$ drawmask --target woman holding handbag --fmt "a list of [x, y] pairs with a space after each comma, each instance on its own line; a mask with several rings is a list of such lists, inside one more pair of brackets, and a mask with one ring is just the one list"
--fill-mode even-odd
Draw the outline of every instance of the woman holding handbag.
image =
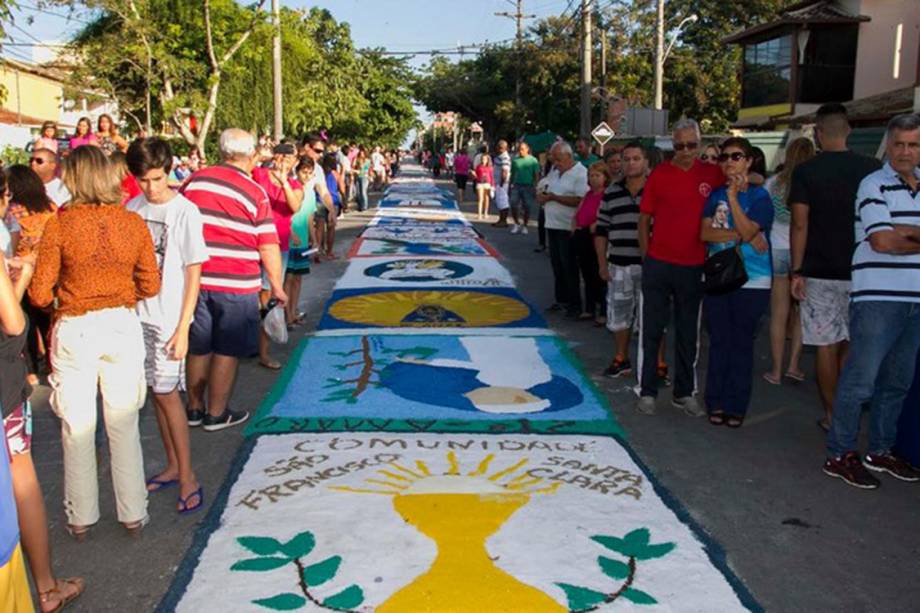
[[705, 267], [705, 285], [707, 294], [703, 303], [704, 318], [710, 339], [709, 357], [705, 395], [710, 424], [736, 428], [742, 425], [751, 397], [754, 341], [758, 325], [769, 303], [772, 280], [772, 269], [768, 237], [773, 221], [774, 211], [769, 194], [764, 188], [748, 184], [748, 174], [753, 160], [751, 144], [745, 138], [729, 138], [724, 142], [718, 160], [727, 179], [726, 185], [714, 191], [707, 201], [701, 225], [701, 240], [708, 245], [708, 257]]

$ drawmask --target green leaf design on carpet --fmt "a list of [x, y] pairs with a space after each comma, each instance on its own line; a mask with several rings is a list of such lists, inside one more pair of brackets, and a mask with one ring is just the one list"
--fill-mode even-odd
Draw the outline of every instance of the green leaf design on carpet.
[[257, 557], [238, 560], [229, 568], [233, 571], [250, 572], [267, 572], [290, 565], [294, 568], [302, 594], [282, 593], [265, 598], [253, 600], [253, 604], [275, 611], [290, 611], [299, 609], [309, 603], [333, 611], [350, 612], [364, 602], [364, 592], [358, 585], [351, 585], [321, 600], [311, 592], [310, 588], [325, 584], [334, 579], [342, 563], [342, 556], [335, 555], [308, 565], [302, 560], [314, 550], [316, 543], [314, 535], [305, 530], [283, 543], [274, 538], [257, 536], [238, 537], [237, 542], [251, 554], [256, 554]]
[[565, 592], [571, 613], [586, 613], [597, 610], [602, 606], [621, 598], [638, 605], [650, 605], [659, 603], [654, 597], [646, 592], [633, 586], [637, 578], [638, 562], [664, 557], [677, 547], [674, 542], [651, 543], [651, 534], [647, 528], [638, 528], [621, 537], [602, 535], [591, 536], [591, 540], [611, 551], [626, 557], [626, 562], [602, 555], [597, 557], [597, 563], [604, 574], [611, 579], [623, 582], [615, 591], [602, 591], [582, 586], [577, 586], [565, 583], [555, 584]]

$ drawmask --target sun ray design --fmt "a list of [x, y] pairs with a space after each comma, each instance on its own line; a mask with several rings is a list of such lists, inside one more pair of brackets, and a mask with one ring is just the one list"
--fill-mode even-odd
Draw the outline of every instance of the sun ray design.
[[485, 474], [491, 462], [495, 458], [494, 454], [489, 454], [480, 462], [476, 470], [470, 472], [467, 476], [479, 476]]
[[495, 466], [496, 454], [488, 454], [477, 461], [475, 466], [465, 471], [455, 451], [448, 451], [444, 457], [446, 466], [439, 472], [433, 470], [426, 461], [416, 460], [414, 469], [395, 462], [389, 464], [390, 470], [383, 469], [374, 471], [383, 478], [364, 478], [365, 487], [345, 486], [329, 486], [333, 490], [354, 493], [369, 493], [393, 496], [406, 496], [415, 494], [458, 493], [477, 493], [486, 495], [507, 494], [551, 494], [557, 490], [561, 482], [549, 483], [544, 477], [534, 477], [528, 474], [526, 467], [530, 461], [526, 456], [505, 467]]

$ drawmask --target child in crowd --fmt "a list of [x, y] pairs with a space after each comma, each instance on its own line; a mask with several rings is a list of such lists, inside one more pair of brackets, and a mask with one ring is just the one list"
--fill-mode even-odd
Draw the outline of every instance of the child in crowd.
[[187, 418], [179, 390], [184, 387], [184, 362], [188, 349], [188, 335], [198, 297], [202, 263], [208, 259], [203, 235], [201, 214], [197, 206], [168, 187], [168, 179], [172, 163], [172, 153], [167, 142], [157, 137], [134, 141], [127, 152], [127, 163], [143, 194], [128, 202], [127, 208], [143, 218], [151, 234], [162, 279], [160, 294], [137, 303], [137, 311], [142, 323], [146, 353], [145, 366], [148, 386], [152, 389], [157, 418], [167, 458], [167, 466], [163, 471], [147, 480], [147, 491], [155, 492], [179, 484], [177, 508], [179, 513], [187, 513], [202, 508], [203, 492], [192, 469]]
[[[314, 220], [317, 207], [315, 190], [311, 188], [304, 191], [304, 198], [300, 208], [291, 219], [291, 231], [285, 291], [289, 297], [286, 305], [287, 319], [290, 328], [303, 323], [305, 314], [298, 311], [299, 298], [302, 281], [302, 276], [310, 272], [311, 256], [317, 251]], [[309, 185], [314, 174], [315, 163], [309, 158], [301, 158], [296, 170], [298, 180], [304, 185]]]

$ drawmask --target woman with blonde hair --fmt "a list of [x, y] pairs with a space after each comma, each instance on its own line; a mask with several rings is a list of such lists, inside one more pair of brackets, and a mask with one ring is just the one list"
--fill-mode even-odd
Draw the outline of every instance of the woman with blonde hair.
[[38, 308], [54, 305], [55, 322], [50, 349], [53, 372], [50, 378], [52, 408], [61, 420], [65, 480], [64, 502], [68, 531], [79, 541], [100, 518], [95, 444], [97, 387], [101, 389], [105, 425], [108, 436], [118, 519], [133, 536], [147, 523], [147, 493], [137, 415], [146, 398], [145, 345], [135, 307], [138, 300], [154, 296], [160, 291], [160, 275], [150, 233], [141, 217], [121, 207], [122, 191], [116, 170], [99, 147], [80, 147], [64, 161], [63, 180], [72, 197], [70, 203], [46, 224], [28, 296]]
[[128, 145], [127, 141], [118, 134], [117, 127], [109, 114], [101, 114], [97, 121], [97, 129], [96, 138], [98, 142], [98, 146], [103, 150], [106, 155], [110, 155], [116, 151], [126, 152]]
[[485, 151], [481, 156], [478, 164], [475, 169], [478, 216], [478, 220], [484, 220], [488, 214], [491, 196], [494, 189], [494, 178], [490, 155]]
[[774, 222], [771, 232], [773, 279], [770, 307], [770, 337], [772, 361], [772, 369], [763, 375], [765, 381], [778, 386], [782, 380], [782, 370], [787, 332], [791, 334], [789, 366], [784, 376], [795, 381], [804, 381], [804, 375], [799, 364], [802, 347], [802, 335], [798, 305], [792, 301], [790, 290], [790, 213], [786, 203], [793, 172], [795, 168], [815, 155], [815, 145], [808, 138], [798, 138], [787, 144], [783, 169], [767, 181], [765, 187], [770, 194], [774, 209]]

